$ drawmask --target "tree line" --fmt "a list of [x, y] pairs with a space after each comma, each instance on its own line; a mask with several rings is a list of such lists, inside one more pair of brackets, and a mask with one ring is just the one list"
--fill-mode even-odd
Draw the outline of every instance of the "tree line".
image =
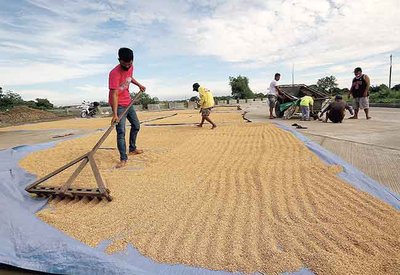
[[[51, 109], [55, 106], [46, 98], [37, 98], [34, 100], [25, 101], [18, 93], [10, 90], [4, 92], [1, 86], [0, 88], [0, 110], [6, 110], [16, 106], [22, 105], [38, 109]], [[214, 97], [218, 100], [240, 99], [263, 98], [267, 95], [263, 93], [256, 93], [251, 90], [249, 86], [249, 79], [245, 76], [240, 75], [236, 77], [229, 77], [229, 84], [231, 88], [231, 95], [223, 96]], [[400, 83], [390, 88], [384, 84], [373, 86], [369, 88], [371, 102], [380, 103], [400, 103]], [[338, 88], [337, 80], [336, 77], [331, 75], [318, 79], [317, 83], [309, 86], [310, 87], [329, 94], [333, 96], [338, 94], [342, 95], [346, 95], [350, 92], [348, 88]], [[146, 93], [143, 93], [138, 103], [142, 105], [146, 110], [148, 104], [159, 103], [159, 99], [155, 97], [152, 97]], [[194, 101], [198, 100], [198, 96], [193, 96], [189, 101]], [[108, 102], [101, 102], [101, 106], [107, 106]], [[131, 95], [134, 97], [135, 93]]]
[[22, 105], [38, 109], [51, 109], [55, 106], [46, 98], [37, 98], [33, 100], [26, 101], [22, 99], [21, 95], [13, 91], [9, 90], [5, 92], [3, 90], [1, 86], [0, 89], [0, 110], [6, 110], [12, 108], [16, 106], [20, 106]]
[[[245, 76], [240, 75], [236, 77], [229, 77], [229, 84], [231, 87], [231, 95], [225, 96], [216, 97], [217, 100], [239, 99], [262, 98], [266, 96], [266, 94], [260, 93], [255, 93], [250, 89], [249, 84], [249, 79]], [[369, 88], [370, 96], [370, 101], [378, 103], [400, 103], [400, 84], [395, 85], [391, 88], [387, 87], [384, 83], [380, 85], [372, 86]], [[318, 79], [317, 83], [309, 86], [309, 87], [329, 94], [332, 96], [340, 94], [341, 95], [346, 95], [350, 92], [348, 88], [338, 88], [337, 80], [336, 77], [331, 75]]]

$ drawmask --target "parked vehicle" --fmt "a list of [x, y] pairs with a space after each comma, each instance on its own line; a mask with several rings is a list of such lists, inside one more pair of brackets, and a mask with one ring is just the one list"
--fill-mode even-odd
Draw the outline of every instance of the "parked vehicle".
[[94, 117], [98, 112], [99, 102], [93, 102], [83, 101], [80, 107], [81, 108], [81, 112], [80, 116], [83, 118], [85, 118]]
[[293, 85], [278, 85], [284, 96], [279, 97], [276, 103], [275, 110], [275, 115], [278, 117], [282, 117], [286, 119], [289, 119], [295, 115], [299, 114], [299, 110], [300, 98], [306, 95], [314, 96], [314, 103], [313, 107], [314, 113], [309, 115], [312, 117], [317, 117], [317, 114], [323, 110], [328, 104], [331, 96], [327, 93], [319, 91], [315, 89], [311, 88], [306, 85], [302, 84], [297, 84]]

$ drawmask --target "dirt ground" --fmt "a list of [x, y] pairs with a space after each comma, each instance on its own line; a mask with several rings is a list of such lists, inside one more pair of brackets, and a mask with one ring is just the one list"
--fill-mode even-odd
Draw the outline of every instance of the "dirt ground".
[[57, 115], [50, 112], [31, 108], [24, 106], [17, 106], [8, 111], [4, 112], [0, 112], [0, 127], [4, 126], [21, 124], [26, 123], [38, 121], [57, 119]]
[[[218, 126], [215, 130], [190, 125], [174, 127], [151, 127], [143, 125], [138, 138], [138, 146], [146, 150], [144, 154], [130, 158], [127, 166], [122, 169], [113, 168], [120, 157], [115, 147], [116, 137], [114, 132], [95, 156], [104, 179], [114, 198], [113, 202], [80, 200], [52, 200], [49, 207], [37, 213], [41, 219], [71, 236], [91, 246], [95, 246], [105, 239], [113, 240], [106, 250], [109, 254], [123, 250], [129, 245], [133, 245], [143, 254], [159, 262], [184, 264], [218, 270], [277, 273], [296, 270], [306, 267], [319, 274], [396, 274], [400, 268], [400, 237], [400, 214], [395, 209], [365, 193], [357, 190], [337, 177], [341, 167], [327, 166], [292, 135], [271, 124], [261, 123], [244, 123], [239, 112], [221, 112], [211, 114]], [[103, 132], [96, 132], [88, 136], [59, 143], [56, 147], [30, 154], [19, 164], [28, 171], [42, 176], [89, 150]], [[198, 122], [199, 116], [196, 111], [180, 111], [178, 115], [170, 118], [162, 123]], [[74, 126], [96, 129], [103, 126], [107, 120], [70, 121]], [[76, 186], [94, 187], [94, 177], [88, 169], [77, 179]], [[68, 123], [41, 123], [41, 129], [68, 128]], [[58, 186], [72, 173], [68, 171], [46, 184]], [[159, 114], [145, 113], [146, 118], [155, 117]]]

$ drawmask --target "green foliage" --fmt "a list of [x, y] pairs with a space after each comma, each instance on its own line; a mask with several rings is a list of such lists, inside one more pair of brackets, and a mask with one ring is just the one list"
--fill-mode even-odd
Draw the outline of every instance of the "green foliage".
[[330, 93], [332, 96], [335, 95], [346, 95], [349, 93], [349, 89], [347, 88], [345, 88], [341, 89], [336, 87], [334, 88], [330, 91]]
[[395, 85], [392, 89], [390, 89], [384, 84], [382, 84], [378, 86], [371, 86], [369, 90], [370, 92], [370, 100], [371, 102], [380, 103], [400, 103], [400, 87], [399, 85]]
[[21, 96], [18, 94], [9, 90], [5, 94], [1, 88], [0, 99], [0, 108], [2, 109], [6, 109], [11, 108], [18, 105], [22, 105], [24, 102]]
[[44, 98], [45, 99], [40, 98], [36, 98], [36, 108], [43, 109], [52, 109], [54, 106], [48, 99]]
[[218, 101], [224, 100], [228, 100], [232, 98], [231, 96], [217, 96], [213, 98]]
[[36, 108], [36, 102], [32, 100], [28, 100], [30, 101], [25, 101], [24, 105], [25, 105], [31, 108]]
[[334, 89], [338, 87], [337, 81], [335, 76], [328, 76], [323, 78], [322, 78], [317, 81], [317, 85], [318, 89], [329, 93], [332, 95], [333, 95], [335, 90]]
[[[159, 102], [158, 98], [151, 98], [150, 95], [144, 92], [143, 91], [140, 97], [140, 99], [134, 104], [139, 104], [143, 106], [144, 109], [146, 109], [148, 108], [148, 104], [152, 104], [159, 103]], [[136, 93], [132, 93], [131, 96], [131, 98], [134, 98], [136, 95]]]
[[398, 84], [394, 86], [390, 89], [397, 91], [400, 91], [400, 84]]
[[99, 101], [99, 107], [108, 107], [109, 105], [109, 103], [103, 100], [104, 101]]
[[262, 93], [254, 93], [254, 97], [257, 98], [264, 98], [267, 96]]
[[239, 75], [238, 77], [229, 77], [229, 85], [230, 83], [232, 93], [231, 93], [234, 98], [242, 99], [253, 98], [254, 94], [253, 93], [249, 87], [249, 81], [247, 77]]
[[13, 91], [9, 90], [5, 93], [4, 93], [2, 88], [0, 86], [0, 109], [3, 110], [9, 109], [15, 107], [13, 106], [24, 105], [32, 108], [45, 109], [51, 109], [54, 107], [52, 103], [50, 103], [48, 99], [37, 98], [36, 101], [31, 100], [29, 101], [24, 101], [21, 96]]

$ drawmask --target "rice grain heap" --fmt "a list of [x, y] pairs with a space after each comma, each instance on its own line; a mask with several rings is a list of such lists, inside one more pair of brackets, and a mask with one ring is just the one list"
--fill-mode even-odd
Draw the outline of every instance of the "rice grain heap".
[[[276, 273], [298, 270], [304, 266], [320, 274], [396, 274], [400, 268], [400, 214], [392, 207], [342, 181], [336, 174], [340, 169], [326, 165], [291, 134], [269, 124], [245, 124], [238, 113], [235, 119], [228, 114], [232, 123], [219, 126], [215, 131], [193, 127], [165, 127], [157, 128], [143, 127], [138, 138], [138, 144], [146, 150], [143, 155], [131, 157], [126, 167], [118, 170], [112, 168], [118, 160], [118, 152], [113, 150], [99, 150], [96, 160], [114, 198], [113, 202], [54, 200], [50, 202], [50, 206], [37, 214], [42, 220], [93, 247], [107, 239], [113, 241], [105, 251], [112, 253], [126, 249], [127, 245], [133, 245], [143, 254], [159, 262], [175, 264], [184, 264], [217, 270]], [[93, 145], [100, 134], [94, 134], [87, 137], [62, 142], [55, 147], [44, 151], [34, 152], [21, 161], [22, 167], [40, 177], [85, 151]], [[86, 184], [94, 178], [87, 171], [78, 180], [77, 184]], [[104, 147], [115, 147], [115, 133], [105, 143]], [[59, 177], [60, 182], [69, 175], [65, 174]]]

